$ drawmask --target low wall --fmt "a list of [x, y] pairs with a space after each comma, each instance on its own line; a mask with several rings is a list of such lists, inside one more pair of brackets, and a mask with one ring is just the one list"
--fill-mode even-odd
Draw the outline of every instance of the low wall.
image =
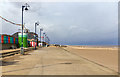
[[11, 49], [18, 48], [18, 45], [16, 44], [0, 44], [0, 50], [7, 49]]

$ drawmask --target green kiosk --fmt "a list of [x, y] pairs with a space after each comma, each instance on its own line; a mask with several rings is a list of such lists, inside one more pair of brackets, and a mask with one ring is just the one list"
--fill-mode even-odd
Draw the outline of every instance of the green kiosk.
[[[23, 47], [26, 48], [28, 47], [27, 34], [28, 33], [23, 33], [23, 43]], [[22, 45], [22, 33], [18, 33], [18, 37], [19, 47], [21, 47]]]

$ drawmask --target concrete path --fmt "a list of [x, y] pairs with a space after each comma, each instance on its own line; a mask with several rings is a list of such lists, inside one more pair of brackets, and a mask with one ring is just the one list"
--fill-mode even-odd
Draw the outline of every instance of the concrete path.
[[18, 56], [18, 55], [4, 61], [3, 62], [2, 71], [3, 69], [2, 74], [5, 75], [116, 75], [117, 73], [111, 70], [106, 68], [93, 63], [86, 60], [68, 52], [63, 49], [58, 47], [59, 48], [53, 47], [50, 47], [46, 48], [42, 48], [38, 50], [33, 51], [27, 54], [28, 55], [25, 55], [21, 56], [23, 55]]

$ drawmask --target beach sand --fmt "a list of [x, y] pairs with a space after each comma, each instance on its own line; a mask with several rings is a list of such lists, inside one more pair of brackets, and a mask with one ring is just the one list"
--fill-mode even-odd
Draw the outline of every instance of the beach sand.
[[110, 46], [103, 47], [105, 46], [99, 47], [101, 46], [69, 46], [65, 48], [66, 50], [70, 51], [70, 52], [82, 57], [94, 62], [109, 68], [117, 72], [118, 72], [118, 48], [113, 46], [108, 47]]

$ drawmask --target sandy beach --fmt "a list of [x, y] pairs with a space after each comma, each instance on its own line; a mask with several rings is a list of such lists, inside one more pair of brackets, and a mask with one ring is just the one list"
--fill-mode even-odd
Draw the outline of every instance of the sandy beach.
[[94, 62], [109, 68], [117, 72], [118, 72], [118, 48], [113, 46], [108, 47], [110, 46], [103, 47], [105, 46], [99, 47], [101, 46], [69, 46], [65, 48], [67, 50], [78, 55], [87, 59]]

